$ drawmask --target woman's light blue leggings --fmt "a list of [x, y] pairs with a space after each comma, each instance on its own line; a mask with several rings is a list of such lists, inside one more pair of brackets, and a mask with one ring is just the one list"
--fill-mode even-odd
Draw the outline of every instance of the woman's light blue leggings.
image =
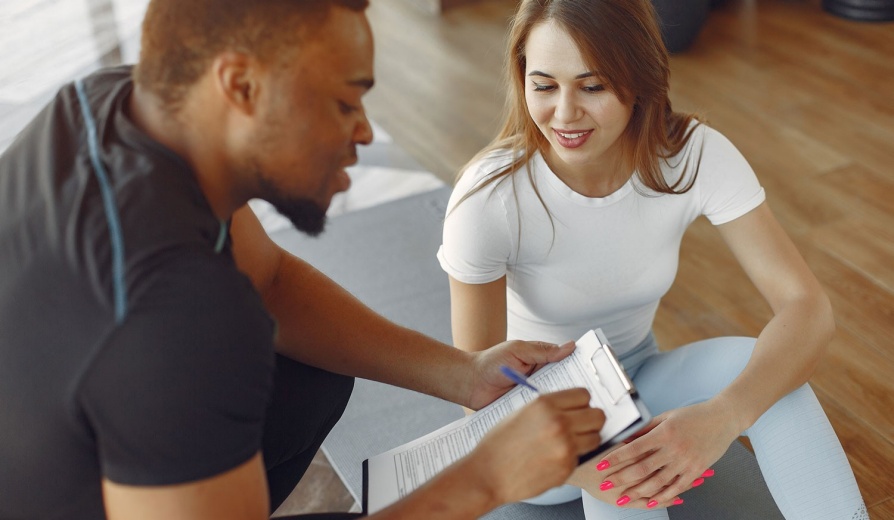
[[[787, 520], [861, 520], [869, 518], [850, 466], [838, 439], [811, 388], [805, 384], [780, 400], [741, 435], [749, 437], [764, 478], [779, 509]], [[742, 371], [749, 359], [756, 340], [742, 337], [722, 337], [697, 342], [660, 354], [652, 334], [621, 360], [654, 417], [668, 410], [683, 407], [708, 400], [724, 388]], [[666, 509], [652, 510], [626, 509], [613, 506], [582, 493], [584, 508], [587, 520], [665, 520], [669, 517]], [[581, 496], [581, 491], [573, 486], [561, 486], [528, 501], [537, 504], [552, 504], [566, 502]]]

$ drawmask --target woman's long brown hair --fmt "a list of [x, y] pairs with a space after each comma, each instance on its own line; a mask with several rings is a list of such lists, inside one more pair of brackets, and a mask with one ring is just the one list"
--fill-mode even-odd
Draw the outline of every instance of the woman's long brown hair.
[[504, 80], [508, 91], [502, 128], [496, 138], [462, 168], [460, 175], [473, 164], [497, 150], [507, 151], [512, 161], [490, 173], [459, 202], [491, 183], [503, 179], [529, 164], [533, 154], [546, 151], [550, 145], [530, 117], [525, 100], [525, 46], [532, 27], [550, 20], [564, 28], [575, 42], [591, 70], [597, 70], [607, 82], [606, 87], [614, 92], [624, 104], [633, 106], [632, 116], [621, 137], [625, 164], [631, 164], [643, 184], [658, 193], [679, 194], [691, 189], [697, 173], [686, 180], [682, 176], [669, 186], [661, 171], [661, 162], [679, 153], [687, 143], [696, 125], [690, 124], [696, 119], [694, 115], [673, 112], [669, 97], [669, 76], [668, 53], [662, 39], [655, 12], [649, 0], [523, 0], [511, 24], [505, 62]]

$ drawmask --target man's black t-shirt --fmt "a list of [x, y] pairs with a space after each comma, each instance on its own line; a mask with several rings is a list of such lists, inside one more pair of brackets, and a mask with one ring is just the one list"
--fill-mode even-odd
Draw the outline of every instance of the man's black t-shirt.
[[248, 279], [237, 270], [229, 250], [227, 226], [215, 218], [188, 163], [137, 129], [125, 113], [132, 86], [129, 67], [103, 71], [63, 89], [0, 158], [0, 518], [103, 518], [101, 479], [129, 485], [165, 485], [205, 478], [240, 465], [260, 450], [263, 421], [273, 371], [273, 323]]

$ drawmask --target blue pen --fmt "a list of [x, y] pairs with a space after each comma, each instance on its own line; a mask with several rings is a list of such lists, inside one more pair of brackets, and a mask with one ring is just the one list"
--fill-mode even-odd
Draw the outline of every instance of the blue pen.
[[528, 380], [526, 376], [511, 368], [507, 366], [501, 366], [501, 370], [504, 375], [511, 380], [517, 384], [525, 387], [529, 389], [538, 394], [540, 393], [538, 389], [531, 384]]

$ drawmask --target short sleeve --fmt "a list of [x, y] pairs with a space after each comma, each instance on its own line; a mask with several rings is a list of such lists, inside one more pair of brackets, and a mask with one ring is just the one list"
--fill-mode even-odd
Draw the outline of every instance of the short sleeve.
[[443, 230], [443, 242], [437, 254], [442, 269], [453, 278], [463, 283], [480, 284], [494, 281], [507, 274], [507, 267], [514, 245], [510, 228], [507, 208], [501, 190], [506, 184], [505, 179], [492, 182], [483, 188], [466, 197], [481, 181], [484, 176], [493, 169], [493, 163], [485, 161], [472, 166], [462, 176], [454, 189], [449, 202]]
[[702, 139], [698, 175], [696, 182], [701, 204], [701, 211], [713, 225], [724, 224], [740, 217], [759, 206], [765, 199], [765, 193], [753, 170], [741, 153], [725, 136], [705, 125], [700, 125]]
[[260, 451], [264, 418], [272, 379], [274, 357], [272, 341], [273, 323], [247, 278], [238, 273], [228, 257], [189, 259], [153, 271], [151, 278], [135, 285], [138, 292], [126, 318], [112, 333], [83, 378], [77, 397], [95, 438], [103, 476], [115, 482], [130, 485], [167, 485], [207, 478], [238, 466]]

